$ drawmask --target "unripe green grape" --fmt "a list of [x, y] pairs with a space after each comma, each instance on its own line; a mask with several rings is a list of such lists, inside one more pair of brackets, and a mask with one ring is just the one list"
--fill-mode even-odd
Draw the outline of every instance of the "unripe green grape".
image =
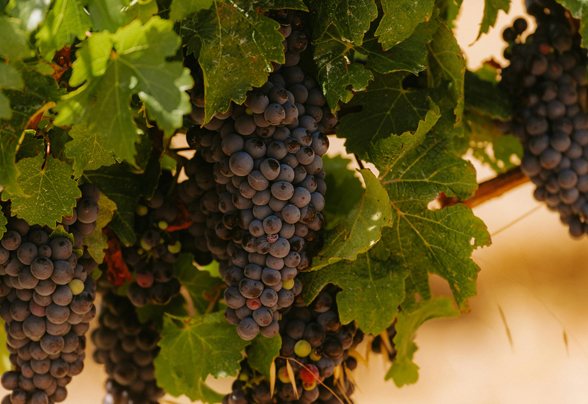
[[144, 249], [146, 251], [150, 251], [151, 249], [151, 247], [143, 240], [145, 239], [141, 239], [140, 244], [143, 250]]
[[168, 245], [168, 251], [173, 254], [176, 254], [180, 252], [182, 247], [181, 243], [178, 241], [177, 241], [173, 244]]
[[312, 351], [312, 347], [308, 341], [304, 340], [299, 340], [295, 345], [295, 349], [294, 349], [297, 356], [301, 357], [305, 357], [309, 355]]
[[68, 283], [68, 286], [72, 292], [74, 296], [81, 294], [84, 290], [84, 283], [79, 279], [75, 279]]
[[166, 230], [168, 227], [168, 223], [166, 221], [162, 220], [163, 221], [159, 221], [158, 224], [159, 229], [164, 230]]
[[292, 280], [284, 281], [283, 280], [282, 287], [284, 289], [291, 290], [294, 286], [295, 283], [293, 279]]
[[286, 366], [282, 366], [278, 371], [278, 376], [279, 380], [283, 383], [289, 383], [290, 381], [290, 379], [288, 375], [288, 371]]
[[147, 215], [149, 210], [147, 206], [141, 205], [137, 205], [135, 210], [136, 214], [140, 216], [144, 216]]

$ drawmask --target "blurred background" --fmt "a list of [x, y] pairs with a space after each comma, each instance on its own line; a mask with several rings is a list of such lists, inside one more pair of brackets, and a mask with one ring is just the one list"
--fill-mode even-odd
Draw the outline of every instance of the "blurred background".
[[[580, 404], [588, 401], [588, 239], [577, 241], [570, 238], [565, 227], [560, 224], [558, 217], [532, 198], [533, 185], [529, 183], [476, 208], [474, 212], [487, 224], [493, 240], [492, 247], [474, 252], [473, 258], [481, 268], [478, 280], [478, 296], [471, 300], [472, 312], [451, 320], [433, 320], [420, 328], [416, 340], [419, 349], [415, 355], [415, 362], [420, 366], [420, 378], [417, 384], [398, 389], [392, 382], [383, 382], [389, 364], [383, 362], [382, 356], [371, 356], [368, 368], [360, 364], [354, 375], [358, 385], [354, 399], [357, 404], [397, 403], [402, 404], [525, 404]], [[456, 27], [457, 38], [468, 60], [468, 68], [476, 70], [484, 60], [493, 58], [504, 65], [501, 30], [519, 16], [525, 16], [523, 0], [513, 0], [509, 14], [499, 13], [496, 27], [474, 44], [483, 12], [484, 0], [465, 0]], [[91, 355], [94, 348], [89, 345], [85, 371], [70, 384], [67, 403], [98, 404], [103, 400], [105, 375], [102, 367], [92, 362]], [[435, 294], [450, 294], [444, 280], [432, 279]], [[210, 384], [222, 392], [229, 392], [231, 380], [212, 380]], [[491, 170], [475, 162], [480, 181], [493, 176]], [[345, 151], [340, 141], [332, 147], [331, 156]], [[165, 397], [171, 403], [190, 403], [186, 398]]]

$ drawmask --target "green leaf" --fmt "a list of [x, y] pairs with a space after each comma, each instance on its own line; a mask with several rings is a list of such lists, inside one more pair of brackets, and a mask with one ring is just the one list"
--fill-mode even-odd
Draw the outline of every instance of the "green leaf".
[[261, 373], [267, 380], [271, 379], [270, 369], [271, 365], [275, 359], [280, 353], [282, 342], [281, 336], [279, 334], [272, 338], [267, 338], [259, 334], [251, 343], [251, 344], [247, 349], [247, 356], [249, 365], [254, 369]]
[[37, 156], [41, 153], [45, 153], [45, 143], [44, 139], [40, 138], [36, 138], [36, 131], [25, 131], [24, 137], [18, 149], [16, 157], [17, 161], [26, 158], [33, 158]]
[[35, 158], [23, 159], [17, 163], [17, 167], [21, 174], [19, 182], [26, 196], [21, 196], [14, 194], [8, 189], [2, 193], [2, 200], [12, 199], [11, 210], [12, 214], [24, 219], [31, 225], [36, 224], [55, 228], [57, 222], [61, 221], [63, 216], [71, 216], [76, 205], [76, 199], [81, 196], [76, 181], [72, 179], [72, 167], [50, 156], [47, 157], [45, 166], [45, 156], [41, 154]]
[[407, 0], [382, 0], [382, 7], [384, 12], [384, 16], [375, 34], [380, 37], [380, 43], [383, 45], [384, 49], [388, 49], [398, 44], [408, 38], [419, 24], [430, 19], [433, 14], [434, 6], [434, 0], [423, 0], [419, 1]]
[[337, 302], [341, 323], [347, 324], [355, 320], [364, 332], [377, 335], [384, 331], [396, 318], [398, 311], [398, 307], [405, 297], [404, 290], [404, 281], [408, 274], [407, 270], [400, 265], [389, 262], [383, 262], [375, 260], [368, 253], [360, 255], [356, 261], [342, 261], [326, 267], [319, 271], [299, 274], [299, 276], [304, 284], [304, 298], [306, 303], [310, 304], [327, 284], [331, 283], [338, 286], [342, 289], [337, 296]]
[[433, 39], [434, 32], [438, 29], [439, 25], [437, 19], [431, 19], [430, 21], [419, 24], [415, 29], [411, 36], [385, 52], [377, 37], [373, 36], [366, 40], [362, 46], [356, 49], [369, 58], [366, 67], [385, 74], [400, 71], [405, 71], [417, 74], [426, 69], [427, 61], [428, 49], [426, 45]]
[[179, 21], [185, 18], [189, 15], [210, 8], [214, 2], [214, 0], [172, 0], [171, 7], [170, 18], [174, 21]]
[[306, 0], [310, 11], [310, 26], [314, 28], [312, 36], [315, 41], [321, 39], [330, 24], [336, 27], [343, 41], [356, 45], [362, 45], [364, 34], [369, 30], [370, 24], [378, 15], [378, 10], [374, 0], [349, 0], [344, 2], [337, 0]]
[[58, 225], [51, 233], [49, 236], [49, 240], [52, 240], [58, 238], [64, 238], [68, 239], [73, 245], [75, 242], [74, 235], [65, 230], [64, 226], [62, 225]]
[[140, 2], [138, 1], [133, 1], [131, 6], [127, 8], [125, 14], [128, 21], [139, 20], [144, 24], [155, 15], [158, 15], [163, 18], [169, 18], [164, 15], [164, 12], [159, 12], [158, 2], [155, 0], [145, 0]]
[[209, 272], [212, 277], [223, 278], [220, 274], [218, 261], [212, 261], [211, 263], [207, 265], [200, 268], [201, 271], [204, 271]]
[[24, 31], [19, 28], [17, 21], [4, 16], [0, 16], [0, 38], [3, 38], [0, 42], [0, 58], [15, 61], [32, 56], [32, 53], [27, 42], [27, 38]]
[[446, 297], [441, 297], [419, 302], [416, 310], [409, 314], [402, 311], [398, 314], [398, 320], [395, 326], [396, 334], [393, 340], [397, 353], [392, 366], [386, 375], [386, 380], [393, 379], [395, 383], [398, 387], [415, 383], [418, 379], [418, 367], [413, 361], [413, 356], [417, 349], [416, 345], [413, 341], [417, 330], [426, 321], [438, 318], [454, 318], [459, 316], [460, 312], [453, 307], [453, 303], [451, 299]]
[[286, 3], [278, 0], [268, 0], [256, 2], [245, 0], [233, 0], [229, 2], [214, 1], [213, 7], [193, 15], [181, 23], [181, 32], [189, 54], [201, 47], [198, 59], [205, 77], [205, 122], [209, 121], [218, 111], [227, 111], [232, 100], [241, 105], [245, 100], [247, 91], [254, 87], [261, 87], [267, 80], [268, 75], [273, 69], [271, 62], [284, 63], [284, 56], [282, 43], [283, 37], [278, 31], [279, 25], [276, 21], [264, 16], [258, 7], [269, 8], [283, 8], [286, 4], [289, 8], [306, 9], [302, 1], [290, 0]]
[[8, 223], [7, 219], [2, 211], [0, 211], [0, 239], [7, 230], [6, 227], [7, 222]]
[[466, 67], [466, 62], [458, 43], [452, 32], [446, 25], [442, 23], [433, 36], [433, 41], [428, 45], [429, 49], [429, 79], [430, 87], [436, 87], [451, 100], [455, 116], [455, 124], [459, 123], [462, 118], [464, 107], [464, 78]]
[[194, 258], [193, 254], [182, 253], [174, 265], [174, 275], [187, 290], [192, 298], [193, 303], [195, 308], [199, 314], [204, 314], [211, 303], [211, 299], [216, 296], [217, 300], [222, 294], [222, 286], [225, 284], [221, 278], [213, 277], [209, 272], [199, 270], [194, 264]]
[[146, 171], [143, 173], [131, 173], [128, 166], [123, 163], [117, 164], [94, 171], [88, 171], [83, 174], [84, 182], [91, 182], [98, 187], [102, 193], [116, 203], [117, 209], [109, 226], [117, 235], [122, 243], [126, 245], [132, 245], [135, 241], [134, 221], [136, 204], [141, 197], [149, 198], [153, 195], [160, 173], [160, 156], [155, 151], [151, 155]]
[[162, 329], [164, 320], [164, 319], [168, 313], [173, 317], [184, 317], [189, 315], [186, 306], [186, 301], [181, 294], [174, 297], [168, 304], [164, 305], [147, 304], [147, 305], [136, 309], [137, 315], [141, 323], [145, 323], [152, 321]]
[[357, 93], [348, 107], [362, 107], [361, 112], [347, 115], [342, 118], [336, 136], [346, 138], [346, 148], [348, 152], [356, 153], [362, 157], [377, 140], [388, 138], [393, 135], [400, 135], [405, 133], [418, 134], [424, 134], [432, 128], [440, 117], [439, 109], [430, 98], [427, 90], [408, 90], [403, 88], [402, 83], [405, 73], [394, 73], [386, 75], [374, 73], [374, 81], [366, 92]]
[[75, 178], [79, 178], [83, 174], [84, 170], [96, 170], [103, 166], [108, 166], [117, 163], [112, 151], [105, 150], [102, 144], [102, 137], [96, 132], [88, 132], [87, 121], [72, 127], [68, 134], [74, 139], [65, 145], [65, 152], [66, 156], [74, 161], [73, 165]]
[[209, 375], [216, 377], [236, 376], [240, 368], [240, 362], [243, 358], [243, 350], [252, 342], [242, 340], [238, 335], [235, 327], [227, 322], [222, 311], [211, 314], [192, 318], [178, 318], [182, 322], [181, 327], [169, 317], [165, 317], [162, 338], [159, 343], [161, 350], [155, 360], [156, 376], [159, 385], [168, 393], [177, 397], [183, 394], [189, 397], [192, 401], [203, 400], [207, 402], [218, 402], [222, 401], [222, 396], [213, 392], [203, 384]]
[[479, 113], [487, 115], [492, 118], [506, 121], [511, 118], [513, 109], [510, 97], [496, 85], [480, 78], [474, 73], [469, 70], [465, 72], [465, 107], [473, 110]]
[[194, 84], [188, 69], [184, 68], [180, 62], [166, 62], [164, 58], [175, 55], [181, 39], [173, 32], [173, 22], [155, 17], [143, 26], [138, 20], [119, 30], [116, 34], [102, 33], [95, 34], [85, 41], [77, 55], [70, 83], [71, 87], [84, 84], [78, 89], [68, 94], [55, 108], [59, 114], [54, 123], [60, 127], [85, 121], [89, 135], [101, 141], [104, 151], [113, 151], [118, 158], [134, 163], [135, 144], [139, 139], [138, 129], [133, 121], [133, 115], [130, 107], [131, 95], [137, 94], [146, 107], [150, 117], [156, 121], [162, 130], [172, 130], [183, 125], [183, 115], [191, 111], [189, 96], [184, 92]]
[[491, 26], [492, 28], [496, 22], [499, 10], [503, 10], [507, 15], [510, 8], [510, 0], [484, 0], [485, 5], [484, 8], [484, 13], [479, 32], [477, 39], [479, 39], [483, 34], [488, 32]]
[[497, 128], [495, 122], [487, 116], [466, 108], [464, 115], [464, 126], [465, 132], [463, 153], [470, 149], [474, 157], [483, 163], [488, 164], [493, 171], [500, 173], [515, 167], [522, 157], [523, 153], [523, 149], [519, 140], [514, 136], [501, 133]]
[[20, 20], [20, 27], [28, 32], [32, 31], [45, 20], [45, 16], [50, 3], [48, 0], [10, 0], [6, 11], [12, 16]]
[[3, 120], [0, 124], [0, 187], [8, 188], [13, 194], [23, 194], [17, 179], [20, 173], [14, 163], [18, 144], [22, 142], [25, 128], [30, 118], [34, 115], [47, 103], [56, 100], [62, 92], [53, 78], [34, 71], [25, 70], [21, 72], [26, 91], [22, 91], [22, 89], [4, 90], [4, 94], [10, 99], [11, 107], [13, 112], [11, 120]]
[[445, 22], [451, 29], [455, 28], [454, 22], [458, 15], [462, 5], [463, 0], [436, 0], [436, 5], [440, 12], [440, 16], [441, 20]]
[[352, 88], [355, 91], [363, 91], [368, 85], [369, 81], [373, 79], [372, 73], [365, 69], [363, 65], [356, 63], [349, 63], [347, 59], [347, 54], [350, 49], [349, 45], [341, 41], [339, 34], [334, 26], [326, 32], [321, 41], [316, 44], [314, 58], [319, 70], [317, 78], [322, 85], [328, 105], [334, 110], [339, 109], [339, 99], [344, 103], [349, 102], [353, 96]]
[[351, 160], [338, 155], [334, 157], [323, 155], [323, 167], [326, 173], [325, 182], [327, 186], [327, 191], [325, 195], [326, 201], [336, 201], [336, 203], [326, 203], [323, 212], [328, 229], [335, 227], [339, 221], [344, 219], [348, 213], [362, 197], [364, 190], [355, 170], [348, 169]]
[[55, 0], [49, 12], [43, 25], [36, 35], [37, 41], [37, 46], [43, 58], [48, 61], [52, 60], [56, 51], [64, 47], [72, 44], [75, 39], [83, 40], [86, 36], [86, 32], [90, 31], [91, 27], [91, 21], [88, 15], [84, 9], [82, 0]]
[[367, 251], [380, 240], [382, 228], [392, 225], [391, 219], [392, 215], [390, 205], [390, 201], [386, 192], [379, 181], [369, 169], [359, 170], [367, 187], [362, 197], [347, 214], [346, 218], [339, 223], [336, 227], [325, 234], [324, 246], [313, 260], [312, 265], [312, 270], [318, 270], [325, 266], [333, 264], [341, 260], [355, 260], [358, 255]]
[[126, 24], [126, 18], [123, 11], [129, 4], [129, 0], [89, 0], [87, 6], [94, 31], [108, 31], [114, 34], [118, 29]]
[[464, 200], [473, 193], [477, 186], [474, 167], [470, 163], [456, 156], [447, 137], [437, 138], [435, 134], [430, 134], [421, 144], [409, 136], [395, 137], [381, 142], [388, 148], [405, 144], [399, 153], [387, 159], [375, 159], [376, 165], [382, 174], [381, 180], [390, 197], [394, 225], [393, 229], [384, 229], [382, 238], [393, 259], [409, 269], [412, 281], [424, 299], [430, 296], [428, 273], [435, 273], [447, 280], [460, 307], [467, 311], [467, 300], [476, 294], [476, 279], [479, 268], [471, 259], [471, 253], [478, 247], [490, 244], [490, 236], [483, 222], [472, 214], [472, 210], [460, 204], [439, 210], [429, 210], [427, 204], [437, 198], [440, 192]]
[[100, 210], [99, 218], [96, 221], [96, 229], [89, 235], [84, 238], [84, 244], [87, 245], [87, 251], [96, 262], [101, 263], [104, 261], [105, 251], [108, 247], [106, 234], [105, 236], [102, 231], [111, 221], [117, 208], [117, 204], [105, 195], [101, 193], [100, 199], [98, 203]]
[[[0, 64], [0, 89], [16, 89], [21, 88], [24, 84], [22, 78], [20, 74], [12, 65], [6, 64]], [[10, 101], [8, 97], [0, 92], [0, 119], [8, 119], [12, 118], [12, 111], [10, 108]]]

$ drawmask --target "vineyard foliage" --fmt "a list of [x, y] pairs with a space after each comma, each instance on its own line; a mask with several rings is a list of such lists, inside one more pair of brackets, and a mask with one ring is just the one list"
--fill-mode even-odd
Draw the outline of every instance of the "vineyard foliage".
[[[328, 283], [341, 287], [337, 302], [342, 324], [355, 321], [364, 332], [379, 335], [397, 319], [397, 356], [386, 376], [400, 386], [418, 381], [413, 338], [420, 324], [430, 319], [456, 316], [468, 309], [468, 300], [476, 295], [477, 266], [471, 258], [472, 250], [492, 244], [486, 226], [468, 207], [457, 205], [436, 209], [432, 203], [441, 195], [466, 200], [477, 188], [475, 168], [461, 156], [468, 151], [499, 173], [518, 163], [522, 150], [514, 137], [497, 133], [491, 120], [510, 118], [509, 100], [496, 87], [496, 69], [490, 65], [471, 73], [451, 28], [463, 0], [279, 0], [55, 0], [51, 2], [0, 0], [0, 97], [0, 185], [2, 201], [11, 201], [12, 213], [34, 224], [53, 226], [72, 211], [82, 183], [94, 183], [103, 194], [97, 230], [86, 239], [92, 257], [102, 263], [107, 245], [103, 231], [113, 231], [125, 245], [135, 243], [134, 220], [137, 201], [153, 196], [162, 169], [180, 173], [182, 164], [172, 146], [172, 137], [181, 136], [192, 125], [185, 117], [192, 109], [188, 92], [195, 83], [182, 60], [190, 54], [197, 58], [204, 77], [205, 123], [234, 103], [244, 103], [248, 89], [264, 85], [275, 64], [285, 62], [279, 24], [266, 16], [268, 10], [284, 8], [307, 11], [312, 29], [311, 50], [301, 64], [315, 75], [331, 108], [341, 118], [332, 135], [344, 139], [347, 152], [374, 166], [356, 171], [349, 169], [350, 160], [341, 156], [324, 157], [327, 191], [325, 243], [309, 271], [301, 275], [304, 299], [309, 304]], [[223, 315], [222, 281], [214, 267], [196, 268], [190, 255], [184, 254], [175, 264], [175, 274], [192, 299], [190, 312], [181, 296], [164, 308], [149, 306], [139, 310], [140, 319], [154, 319], [164, 326], [156, 365], [158, 382], [168, 393], [210, 403], [220, 402], [223, 396], [206, 386], [207, 377], [235, 376], [246, 353], [253, 368], [270, 378], [271, 363], [280, 351], [280, 337], [242, 341]], [[509, 11], [509, 0], [486, 0], [479, 36], [494, 26], [499, 10]], [[428, 282], [433, 273], [448, 281], [454, 299], [434, 297]], [[585, 20], [588, 16], [578, 2], [562, 0], [575, 16]], [[0, 217], [0, 237], [5, 231], [6, 217]]]

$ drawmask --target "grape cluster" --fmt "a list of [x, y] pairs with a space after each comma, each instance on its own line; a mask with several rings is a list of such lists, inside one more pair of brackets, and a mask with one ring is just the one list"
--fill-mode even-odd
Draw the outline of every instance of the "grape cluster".
[[388, 355], [389, 360], [392, 361], [396, 358], [397, 352], [396, 348], [393, 342], [393, 338], [397, 335], [396, 326], [396, 319], [393, 324], [386, 329], [387, 338], [390, 344], [390, 346], [383, 341], [383, 337], [380, 335], [376, 336], [372, 341], [370, 347], [372, 352], [376, 354], [380, 354], [384, 352]]
[[[337, 367], [344, 366], [351, 371], [357, 367], [357, 360], [349, 355], [349, 351], [359, 344], [363, 338], [363, 333], [353, 324], [341, 325], [335, 301], [337, 290], [323, 290], [310, 306], [305, 306], [301, 298], [285, 313], [280, 321], [280, 333], [283, 341], [280, 356], [276, 359], [277, 377], [275, 395], [273, 400], [268, 381], [261, 377], [251, 377], [251, 371], [246, 367], [242, 368], [242, 373], [233, 386], [233, 392], [224, 398], [223, 404], [247, 404], [252, 403], [263, 404], [296, 402], [301, 404], [320, 403], [326, 404], [339, 403], [342, 397], [348, 397], [354, 392], [354, 384], [345, 377], [346, 372], [341, 372], [342, 378], [335, 380], [334, 375]], [[296, 383], [296, 391], [292, 385], [286, 361], [290, 364]]]
[[231, 105], [227, 112], [218, 114], [202, 128], [204, 99], [195, 89], [190, 95], [194, 106], [191, 118], [197, 124], [187, 132], [187, 143], [198, 151], [191, 170], [187, 170], [190, 186], [198, 190], [189, 208], [190, 216], [199, 227], [193, 233], [205, 236], [206, 247], [221, 264], [221, 272], [228, 286], [225, 292], [227, 321], [235, 325], [240, 336], [248, 341], [260, 333], [268, 338], [278, 334], [278, 310], [290, 307], [303, 287], [295, 275], [310, 266], [311, 251], [321, 244], [319, 233], [323, 223], [324, 196], [326, 189], [322, 158], [330, 145], [324, 130], [334, 127], [338, 119], [331, 113], [321, 89], [315, 80], [298, 66], [300, 55], [307, 47], [309, 40], [301, 13], [279, 10], [271, 15], [280, 22], [286, 63], [274, 66], [274, 71], [264, 85], [249, 92], [244, 105]]
[[523, 42], [520, 36], [527, 28], [527, 22], [521, 18], [503, 32], [503, 38], [510, 43], [505, 52], [505, 57], [510, 60], [510, 65], [502, 71], [501, 87], [513, 98], [514, 111], [510, 129], [522, 142], [524, 151], [521, 168], [536, 186], [534, 193], [536, 199], [547, 204], [548, 208], [559, 213], [562, 222], [569, 226], [569, 232], [574, 237], [581, 237], [588, 229], [588, 115], [585, 111], [587, 90], [586, 68], [588, 61], [586, 50], [580, 47], [581, 38], [571, 26], [564, 8], [552, 0], [535, 0], [527, 2], [528, 11], [537, 19], [537, 30]]
[[[96, 311], [93, 303], [96, 296], [96, 283], [89, 273], [98, 265], [87, 252], [82, 252], [82, 236], [90, 233], [96, 226], [95, 222], [99, 215], [98, 202], [101, 193], [93, 186], [88, 184], [81, 186], [82, 196], [78, 201], [73, 216], [63, 219], [63, 227], [75, 236], [73, 241], [46, 227], [31, 226], [25, 221], [12, 216], [9, 220], [6, 232], [0, 241], [0, 316], [4, 321], [7, 334], [7, 346], [14, 370], [4, 373], [1, 379], [2, 387], [13, 392], [2, 400], [2, 404], [45, 404], [65, 401], [67, 394], [66, 385], [83, 370], [86, 343], [85, 334], [89, 328], [89, 322], [95, 317]], [[10, 217], [8, 205], [5, 210], [6, 217]]]
[[157, 344], [161, 333], [153, 323], [140, 324], [134, 306], [127, 297], [119, 296], [108, 290], [103, 296], [99, 318], [99, 326], [92, 334], [92, 340], [97, 348], [93, 355], [95, 362], [104, 365], [109, 378], [106, 383], [107, 396], [104, 402], [114, 404], [156, 404], [164, 394], [163, 390], [157, 386], [155, 378], [155, 370], [153, 362], [159, 351]]
[[128, 295], [132, 303], [138, 307], [142, 307], [149, 303], [161, 305], [167, 304], [180, 290], [180, 283], [174, 276], [174, 264], [182, 248], [182, 243], [180, 239], [180, 231], [189, 225], [187, 211], [183, 204], [174, 195], [170, 197], [166, 196], [169, 187], [173, 182], [170, 172], [164, 172], [160, 178], [159, 185], [151, 199], [145, 200], [136, 206], [135, 215], [135, 231], [138, 239], [134, 245], [122, 249], [123, 256], [126, 263], [135, 274], [135, 280], [129, 286]]

